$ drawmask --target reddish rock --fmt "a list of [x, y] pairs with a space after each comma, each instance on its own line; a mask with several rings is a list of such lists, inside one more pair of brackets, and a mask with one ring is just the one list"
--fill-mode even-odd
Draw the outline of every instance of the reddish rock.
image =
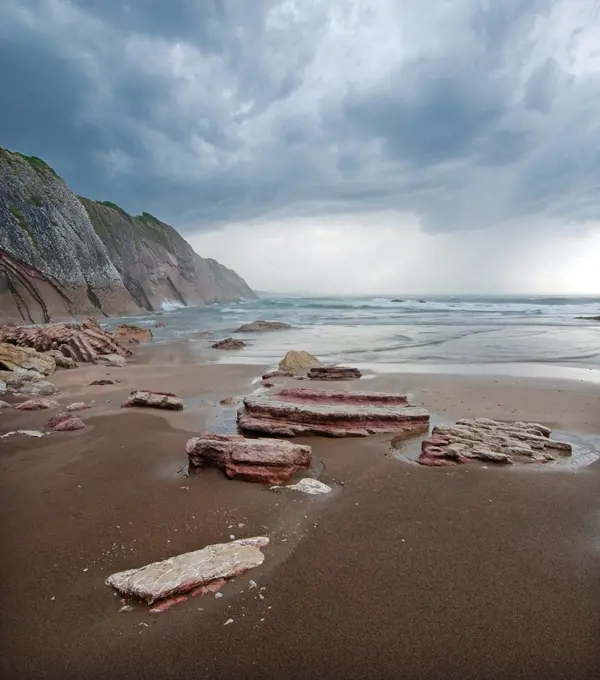
[[188, 600], [188, 596], [183, 595], [175, 597], [166, 599], [161, 601], [150, 609], [150, 613], [161, 613], [167, 610], [176, 605], [184, 602]]
[[78, 417], [69, 412], [61, 412], [51, 417], [45, 424], [46, 428], [56, 431], [72, 431], [82, 429], [86, 427], [84, 422]]
[[338, 380], [352, 380], [362, 378], [362, 373], [356, 368], [340, 366], [321, 366], [310, 368], [307, 373], [307, 377], [312, 380], [329, 380], [333, 381]]
[[182, 400], [175, 395], [167, 392], [144, 391], [134, 390], [130, 394], [126, 401], [122, 404], [122, 408], [133, 407], [146, 407], [170, 410], [183, 410], [184, 406]]
[[537, 423], [496, 421], [484, 418], [458, 420], [454, 426], [435, 426], [429, 438], [422, 442], [419, 464], [431, 466], [455, 465], [478, 459], [487, 462], [501, 464], [512, 464], [515, 458], [524, 461], [544, 463], [555, 460], [555, 454], [570, 456], [572, 449], [570, 444], [549, 439], [551, 429]]
[[34, 411], [39, 410], [44, 410], [54, 408], [58, 408], [60, 405], [58, 401], [49, 399], [40, 398], [38, 399], [31, 399], [15, 406], [14, 408], [20, 410]]
[[242, 341], [229, 337], [222, 340], [216, 342], [211, 346], [215, 349], [228, 350], [243, 349], [247, 344]]
[[221, 468], [229, 478], [237, 477], [246, 481], [274, 484], [286, 483], [300, 467], [308, 466], [311, 459], [311, 447], [296, 445], [286, 441], [270, 439], [247, 439], [240, 435], [207, 434], [201, 437], [192, 438], [187, 442], [186, 449], [191, 469], [197, 470], [210, 466]]
[[60, 323], [39, 327], [35, 327], [7, 325], [0, 327], [0, 342], [7, 342], [18, 346], [33, 348], [39, 352], [48, 353], [53, 350], [52, 357], [56, 360], [55, 351], [59, 351], [62, 355], [78, 363], [95, 363], [99, 355], [110, 354], [119, 354], [123, 356], [131, 354], [130, 350], [126, 349], [116, 342], [112, 335], [100, 327], [95, 319], [89, 319], [81, 324], [69, 323]]
[[220, 578], [214, 580], [207, 584], [199, 587], [194, 590], [190, 593], [192, 597], [203, 596], [209, 593], [215, 593], [219, 591], [226, 582], [225, 578]]
[[246, 324], [244, 324], [238, 328], [235, 332], [261, 332], [283, 330], [293, 328], [290, 324], [282, 322], [259, 320]]
[[150, 329], [146, 329], [130, 324], [122, 324], [115, 330], [115, 339], [117, 342], [128, 343], [133, 343], [137, 344], [151, 340], [153, 336]]
[[274, 436], [319, 435], [336, 437], [353, 436], [366, 436], [373, 433], [390, 432], [422, 432], [428, 430], [429, 414], [424, 408], [407, 405], [407, 397], [391, 394], [368, 392], [329, 392], [299, 388], [288, 388], [273, 394], [254, 395], [244, 398], [244, 407], [238, 411], [238, 427], [241, 432]]

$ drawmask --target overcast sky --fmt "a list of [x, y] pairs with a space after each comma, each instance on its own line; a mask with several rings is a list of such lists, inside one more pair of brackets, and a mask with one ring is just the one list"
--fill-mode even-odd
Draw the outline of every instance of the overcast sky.
[[254, 288], [278, 291], [373, 293], [557, 292], [600, 293], [600, 2], [593, 0], [129, 0], [0, 0], [0, 145], [45, 158], [78, 194], [116, 202], [134, 214], [146, 210], [175, 225], [202, 255], [213, 256], [236, 269]]

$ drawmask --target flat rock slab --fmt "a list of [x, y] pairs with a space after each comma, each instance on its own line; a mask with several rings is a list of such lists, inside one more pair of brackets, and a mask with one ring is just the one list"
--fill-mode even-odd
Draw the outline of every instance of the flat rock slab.
[[116, 589], [121, 595], [138, 599], [150, 604], [163, 599], [180, 595], [198, 588], [218, 579], [230, 579], [262, 564], [265, 556], [261, 551], [270, 541], [266, 536], [235, 540], [228, 543], [210, 545], [202, 549], [172, 557], [163, 561], [152, 563], [143, 567], [115, 573], [107, 578], [106, 584]]
[[547, 463], [556, 460], [556, 456], [570, 456], [572, 452], [571, 444], [550, 439], [551, 429], [538, 423], [497, 421], [485, 418], [459, 420], [454, 426], [435, 426], [430, 437], [422, 442], [421, 454], [418, 461], [421, 465], [434, 466], [450, 466], [464, 463], [475, 458], [489, 463], [512, 464], [516, 459], [527, 462]]
[[307, 377], [312, 380], [329, 380], [333, 381], [340, 380], [352, 380], [362, 378], [362, 373], [356, 368], [340, 366], [321, 366], [310, 368], [307, 373]]
[[167, 393], [146, 391], [132, 391], [126, 401], [122, 404], [122, 408], [133, 407], [145, 407], [172, 410], [184, 410], [183, 401], [175, 395], [171, 393]]
[[58, 401], [50, 399], [38, 398], [40, 399], [31, 399], [21, 403], [15, 406], [14, 408], [20, 410], [34, 411], [41, 410], [45, 410], [54, 408], [58, 408], [60, 405]]
[[282, 322], [272, 321], [258, 320], [250, 323], [244, 324], [238, 328], [235, 332], [264, 332], [280, 330], [284, 330], [292, 328], [290, 324]]
[[243, 407], [238, 412], [238, 428], [243, 433], [255, 433], [273, 436], [318, 435], [335, 437], [354, 436], [366, 436], [370, 434], [390, 432], [422, 432], [428, 429], [430, 416], [428, 411], [421, 407], [407, 405], [406, 396], [372, 392], [330, 392], [299, 388], [288, 388], [273, 394], [254, 395], [245, 398]]
[[229, 478], [239, 478], [247, 481], [274, 484], [287, 483], [297, 470], [310, 464], [312, 452], [311, 447], [293, 444], [287, 441], [268, 439], [247, 439], [241, 435], [230, 435], [209, 434], [190, 439], [186, 446], [190, 467], [197, 470], [211, 466], [221, 468]]
[[31, 370], [35, 371], [41, 375], [51, 375], [56, 369], [56, 363], [53, 357], [37, 351], [30, 347], [20, 347], [10, 343], [0, 342], [0, 366], [12, 371], [19, 370]]

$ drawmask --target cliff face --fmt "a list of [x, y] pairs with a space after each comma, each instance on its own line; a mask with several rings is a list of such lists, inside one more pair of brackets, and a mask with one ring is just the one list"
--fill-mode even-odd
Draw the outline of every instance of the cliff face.
[[173, 228], [146, 214], [134, 218], [117, 207], [76, 197], [50, 167], [39, 159], [0, 149], [0, 320], [12, 319], [35, 323], [89, 314], [122, 315], [158, 309], [163, 302], [170, 301], [191, 305], [256, 297], [241, 277], [215, 261], [202, 259]]

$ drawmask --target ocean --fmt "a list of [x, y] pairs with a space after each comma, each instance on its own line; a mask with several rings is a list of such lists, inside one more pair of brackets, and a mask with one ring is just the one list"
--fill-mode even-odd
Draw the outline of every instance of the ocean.
[[[327, 362], [341, 362], [382, 372], [448, 372], [567, 377], [600, 381], [600, 322], [577, 319], [581, 316], [600, 315], [600, 297], [540, 296], [488, 297], [468, 296], [404, 297], [301, 297], [268, 295], [260, 299], [195, 308], [166, 303], [163, 311], [128, 320], [143, 325], [153, 326], [158, 319], [166, 323], [166, 327], [153, 329], [156, 343], [189, 337], [196, 332], [210, 330], [219, 338], [231, 335], [241, 324], [258, 319], [287, 322], [294, 326], [293, 330], [237, 335], [249, 344], [244, 350], [222, 353], [218, 361], [235, 363], [276, 364], [288, 349], [305, 349]], [[206, 340], [193, 340], [201, 353], [208, 344]]]

